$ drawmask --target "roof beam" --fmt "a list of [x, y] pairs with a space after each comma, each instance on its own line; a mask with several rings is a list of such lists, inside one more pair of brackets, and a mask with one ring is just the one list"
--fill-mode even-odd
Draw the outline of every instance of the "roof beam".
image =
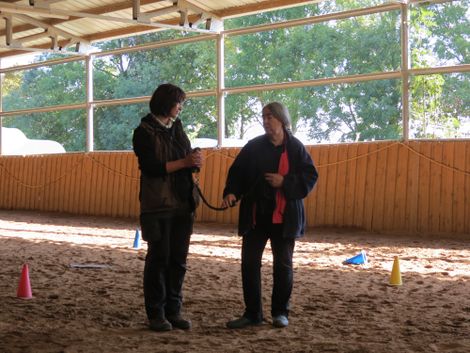
[[[77, 51], [81, 48], [88, 46], [89, 42], [66, 31], [54, 27], [49, 24], [27, 15], [15, 14], [13, 15], [4, 16], [6, 29], [6, 39], [5, 41], [6, 45], [1, 47], [12, 48], [20, 50], [28, 50], [30, 49], [22, 44], [42, 38], [49, 38], [51, 42], [49, 49], [55, 51], [63, 52], [63, 49], [75, 44], [77, 45]], [[42, 28], [43, 32], [16, 38], [13, 37], [12, 20], [13, 17], [17, 18], [25, 22], [32, 24], [38, 28]], [[62, 46], [58, 46], [59, 36], [64, 38]]]
[[[93, 9], [88, 10], [88, 13], [97, 15], [101, 14], [110, 13], [123, 10], [129, 9], [129, 0], [124, 2], [118, 3], [113, 5], [109, 5], [97, 7]], [[36, 27], [29, 24], [23, 24], [14, 27], [13, 30], [16, 34], [17, 33], [30, 30], [36, 28]], [[50, 19], [48, 20], [42, 20], [52, 25], [57, 25], [66, 22], [65, 20], [57, 19]], [[158, 2], [165, 1], [167, 0], [139, 0], [140, 4], [143, 5], [152, 4]], [[11, 3], [18, 2], [18, 0], [7, 0], [5, 1], [0, 1], [0, 3], [7, 2]], [[75, 20], [80, 18], [71, 16], [69, 20]], [[0, 36], [5, 35], [5, 31], [0, 30]], [[60, 0], [58, 1], [64, 1]]]
[[[213, 15], [222, 18], [234, 17], [261, 11], [268, 11], [286, 7], [299, 6], [299, 5], [320, 2], [320, 0], [266, 0], [259, 3], [241, 6], [238, 6], [219, 11], [214, 11]], [[132, 6], [129, 1], [124, 1], [116, 4], [97, 7], [93, 9], [87, 10], [87, 13], [97, 15], [115, 12], [130, 9]], [[135, 28], [139, 32], [144, 32], [152, 29], [142, 25], [138, 25], [128, 29], [117, 30], [127, 35], [133, 33]], [[28, 24], [16, 26], [13, 29], [15, 33], [34, 29], [35, 27]], [[132, 0], [142, 5], [152, 4], [168, 0]], [[50, 25], [56, 25], [65, 22], [64, 20], [56, 19], [52, 19], [47, 21]], [[179, 20], [169, 20], [161, 22], [168, 24], [176, 24]], [[0, 2], [1, 3], [14, 3], [19, 1], [17, 0], [5, 0]], [[116, 36], [116, 30], [111, 30], [109, 33], [111, 38]], [[96, 38], [100, 40], [106, 37], [100, 34]], [[79, 19], [79, 17], [70, 16], [70, 20]], [[193, 19], [195, 23], [197, 21], [197, 17], [190, 17], [189, 20]], [[0, 31], [0, 36], [5, 35], [5, 31]], [[61, 0], [57, 0], [54, 2], [63, 1]], [[89, 37], [93, 40], [93, 36]], [[106, 34], [107, 32], [102, 32]]]
[[318, 3], [324, 0], [263, 0], [265, 1], [250, 4], [242, 6], [237, 6], [214, 12], [221, 18], [226, 18], [237, 17], [243, 15], [248, 15], [263, 12], [276, 10], [286, 8], [303, 5]]
[[[63, 10], [55, 8], [53, 9], [39, 9], [32, 6], [23, 6], [5, 3], [0, 2], [0, 12], [37, 15], [48, 18], [58, 18], [68, 20], [72, 18], [86, 18], [136, 25], [143, 24], [151, 27], [195, 31], [200, 31], [207, 32], [207, 30], [199, 30], [191, 27], [185, 22], [182, 26], [181, 22], [179, 27], [172, 24], [168, 24], [163, 22], [153, 22], [148, 20], [157, 16], [154, 11], [148, 13], [151, 14], [141, 22], [140, 17], [137, 20], [107, 15], [104, 14], [105, 12], [99, 14], [90, 12], [72, 11]], [[189, 10], [198, 12], [202, 10], [188, 1], [186, 0], [177, 0], [171, 12], [176, 12], [185, 13]], [[135, 1], [131, 6], [135, 10], [137, 4]], [[108, 13], [117, 11], [112, 6], [112, 10], [107, 12]], [[129, 3], [127, 3], [126, 9], [129, 9]]]
[[29, 14], [36, 15], [48, 18], [55, 18], [67, 20], [71, 17], [65, 12], [57, 13], [53, 10], [45, 8], [38, 8], [31, 6], [22, 6], [13, 4], [5, 3], [4, 1], [0, 1], [0, 12], [4, 13], [17, 14]]
[[[218, 11], [214, 11], [209, 14], [217, 18], [229, 18], [262, 11], [269, 11], [277, 9], [309, 4], [320, 2], [322, 0], [265, 0], [259, 3], [233, 7]], [[178, 28], [180, 18], [167, 20], [153, 26], [135, 22], [134, 26], [121, 29], [117, 29], [86, 36], [82, 36], [84, 40], [91, 42], [143, 33], [155, 30], [158, 25], [174, 29]], [[172, 0], [133, 0], [131, 1], [124, 1], [111, 5], [102, 6], [87, 10], [86, 15], [100, 15], [107, 14], [119, 11], [132, 9], [137, 5], [141, 6], [166, 1], [172, 2]], [[190, 27], [195, 27], [203, 21], [210, 25], [210, 18], [205, 17], [204, 13], [187, 16], [187, 21]], [[30, 24], [24, 24], [13, 27], [13, 32], [17, 33], [30, 30], [36, 28]], [[67, 22], [62, 19], [51, 19], [42, 21], [52, 26]], [[11, 51], [7, 53], [0, 53], [0, 57], [22, 54], [19, 52]], [[82, 17], [67, 13], [70, 16], [69, 21], [78, 19]], [[19, 2], [18, 0], [6, 0], [0, 2], [0, 4]], [[60, 0], [42, 0], [42, 2], [52, 3], [62, 1]], [[39, 49], [48, 48], [47, 44], [33, 47]], [[0, 31], [0, 36], [6, 35], [6, 30]]]
[[62, 0], [29, 0], [29, 4], [30, 6], [34, 6], [40, 8], [49, 8], [50, 4], [58, 3], [59, 2], [64, 1]]
[[[317, 3], [322, 0], [265, 0], [265, 1], [255, 4], [234, 7], [223, 10], [213, 12], [214, 15], [220, 18], [225, 18], [241, 16], [241, 15], [263, 11], [269, 11], [284, 8], [309, 4]], [[118, 29], [84, 37], [91, 42], [103, 40], [110, 38], [114, 38], [147, 32], [151, 30], [147, 26], [140, 25], [130, 28]], [[197, 21], [200, 17], [192, 15], [188, 17], [189, 24]], [[178, 23], [179, 19], [174, 19], [172, 20], [162, 21], [163, 23], [174, 24]], [[141, 4], [145, 1], [144, 0], [140, 0]], [[129, 2], [127, 2], [127, 7], [129, 7]]]

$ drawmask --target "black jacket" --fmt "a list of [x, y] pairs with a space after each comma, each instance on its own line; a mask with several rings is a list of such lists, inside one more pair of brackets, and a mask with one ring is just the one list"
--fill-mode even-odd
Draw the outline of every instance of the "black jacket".
[[[244, 235], [254, 228], [253, 208], [256, 203], [256, 215], [272, 212], [275, 206], [274, 196], [276, 191], [264, 179], [264, 172], [277, 173], [282, 146], [276, 147], [271, 143], [266, 135], [262, 135], [251, 140], [242, 148], [229, 170], [223, 197], [231, 193], [241, 200], [240, 207], [238, 231], [239, 235]], [[283, 236], [296, 238], [304, 236], [306, 220], [303, 200], [313, 188], [318, 178], [318, 174], [311, 158], [304, 146], [297, 138], [288, 133], [287, 137], [286, 146], [289, 162], [289, 173], [285, 175], [282, 188], [286, 201], [283, 222]]]
[[189, 201], [189, 207], [192, 212], [195, 208], [195, 201], [193, 197], [193, 182], [191, 169], [187, 168], [168, 174], [166, 170], [166, 162], [183, 158], [191, 152], [190, 142], [183, 130], [181, 120], [177, 118], [172, 127], [168, 129], [162, 126], [149, 114], [142, 119], [140, 125], [134, 130], [133, 139], [133, 148], [138, 160], [139, 167], [141, 171], [139, 200], [140, 198], [141, 213], [159, 213], [163, 214], [186, 208]]

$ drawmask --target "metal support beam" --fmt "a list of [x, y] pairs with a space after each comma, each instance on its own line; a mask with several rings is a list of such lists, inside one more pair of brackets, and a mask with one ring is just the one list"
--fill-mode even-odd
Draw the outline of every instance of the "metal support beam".
[[402, 94], [402, 113], [403, 135], [403, 139], [405, 142], [409, 140], [409, 130], [410, 108], [410, 77], [409, 72], [410, 68], [409, 29], [410, 18], [408, 6], [407, 4], [401, 4], [401, 58]]
[[225, 133], [225, 96], [224, 91], [225, 87], [225, 83], [224, 79], [225, 75], [224, 66], [225, 68], [224, 57], [224, 35], [219, 33], [217, 40], [217, 91], [216, 95], [217, 105], [217, 146], [220, 147], [224, 145]]
[[86, 121], [86, 152], [92, 152], [94, 149], [94, 131], [93, 127], [94, 123], [94, 116], [93, 93], [93, 56], [86, 56], [86, 110], [87, 114]]
[[386, 12], [395, 10], [399, 10], [401, 5], [397, 3], [389, 3], [367, 8], [362, 8], [321, 15], [274, 23], [253, 26], [224, 31], [224, 34], [231, 36], [242, 35], [264, 31], [272, 30], [297, 26], [309, 25], [316, 23], [322, 23], [335, 20], [341, 20], [360, 16]]

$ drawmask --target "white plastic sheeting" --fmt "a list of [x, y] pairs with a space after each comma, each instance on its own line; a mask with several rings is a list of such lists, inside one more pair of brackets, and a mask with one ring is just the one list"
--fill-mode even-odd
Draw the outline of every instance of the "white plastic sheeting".
[[40, 140], [28, 139], [22, 131], [16, 128], [11, 128], [1, 127], [1, 149], [2, 155], [24, 155], [43, 154], [64, 153], [66, 152], [63, 146], [58, 142], [50, 140]]

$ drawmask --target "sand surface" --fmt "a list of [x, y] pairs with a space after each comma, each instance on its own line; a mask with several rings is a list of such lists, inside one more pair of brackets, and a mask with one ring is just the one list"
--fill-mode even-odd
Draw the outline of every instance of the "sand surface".
[[[306, 237], [297, 242], [294, 258], [295, 274], [289, 327], [282, 329], [272, 328], [270, 315], [271, 275], [271, 254], [269, 248], [265, 251], [263, 271], [263, 292], [266, 323], [258, 327], [233, 331], [225, 328], [225, 323], [243, 312], [240, 272], [240, 240], [233, 225], [196, 224], [190, 248], [189, 267], [184, 288], [184, 314], [193, 321], [193, 330], [158, 333], [148, 330], [143, 306], [142, 277], [146, 247], [145, 242], [137, 249], [133, 248], [137, 223], [132, 220], [2, 210], [0, 214], [0, 352], [245, 352], [368, 352], [372, 353], [415, 352], [470, 352], [470, 236], [448, 237], [366, 233], [361, 231], [310, 229]], [[28, 264], [33, 299], [19, 299], [17, 293], [23, 264]], [[399, 256], [403, 286], [389, 286], [394, 256]], [[369, 261], [367, 265], [343, 265], [343, 261], [362, 250], [366, 251]]]

